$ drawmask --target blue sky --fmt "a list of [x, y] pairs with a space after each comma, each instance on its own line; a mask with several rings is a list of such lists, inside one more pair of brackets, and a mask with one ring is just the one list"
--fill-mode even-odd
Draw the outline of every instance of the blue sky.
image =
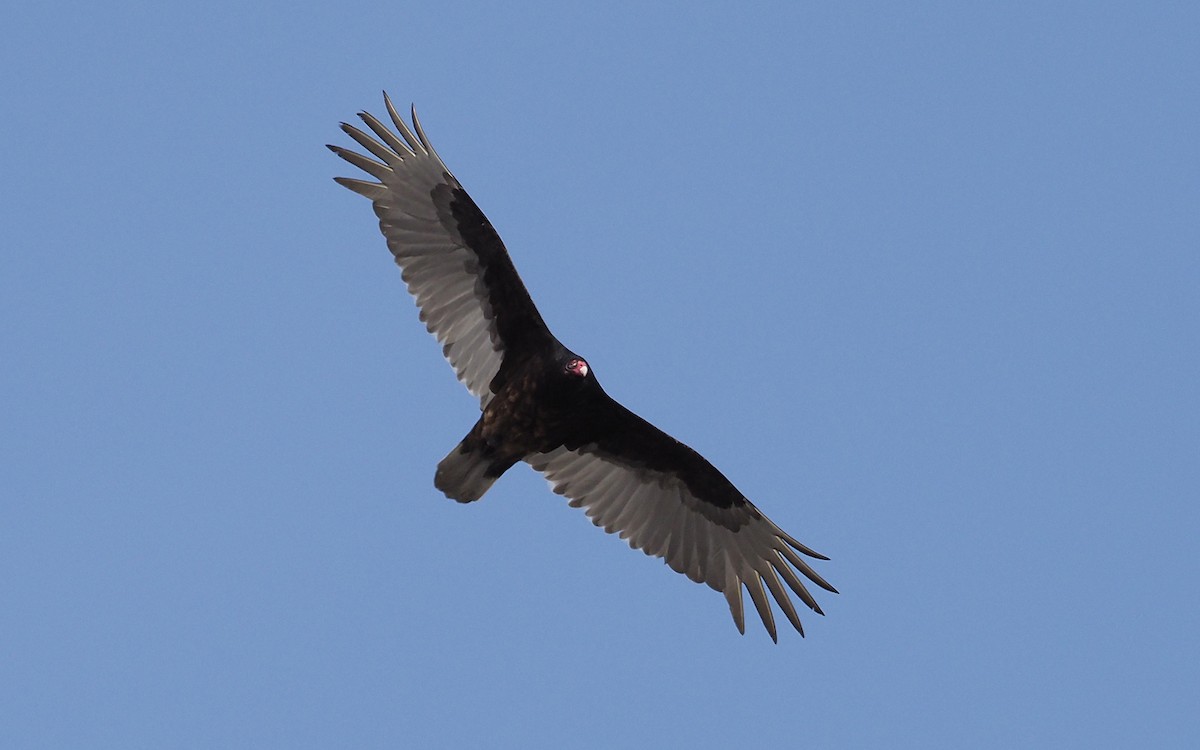
[[[1200, 436], [1200, 9], [1181, 3], [667, 4], [116, 4], [22, 4], [0, 31], [1, 183], [0, 333], [0, 746], [17, 748], [406, 747], [1193, 747], [1197, 741]], [[554, 333], [589, 360], [611, 395], [706, 455], [783, 528], [833, 559], [818, 568], [843, 593], [819, 596], [827, 617], [805, 616], [807, 639], [785, 631], [778, 646], [754, 623], [739, 637], [720, 596], [601, 533], [521, 466], [470, 507], [448, 502], [431, 486], [435, 464], [474, 422], [476, 407], [419, 323], [365, 201], [330, 180], [351, 170], [323, 148], [361, 108], [380, 113], [382, 88], [417, 107], [437, 149], [497, 227]]]

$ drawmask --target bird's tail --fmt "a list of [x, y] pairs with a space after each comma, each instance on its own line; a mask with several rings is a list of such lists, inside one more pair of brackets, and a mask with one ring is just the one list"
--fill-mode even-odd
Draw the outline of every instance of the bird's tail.
[[448, 497], [462, 503], [477, 501], [515, 461], [498, 457], [493, 449], [472, 430], [438, 465], [434, 481], [435, 486]]

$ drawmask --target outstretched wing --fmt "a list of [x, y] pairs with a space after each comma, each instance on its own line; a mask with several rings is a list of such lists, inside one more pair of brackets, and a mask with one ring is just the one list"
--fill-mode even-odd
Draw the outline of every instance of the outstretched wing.
[[333, 152], [379, 181], [337, 177], [335, 181], [372, 201], [384, 237], [421, 312], [419, 316], [440, 343], [459, 380], [485, 405], [493, 394], [492, 385], [507, 352], [541, 347], [553, 339], [524, 287], [498, 234], [431, 146], [413, 110], [411, 130], [385, 93], [385, 104], [392, 121], [403, 140], [372, 115], [362, 112], [359, 116], [376, 137], [344, 122], [340, 128], [378, 160], [329, 144]]
[[739, 632], [745, 633], [741, 590], [744, 585], [773, 641], [777, 639], [774, 617], [765, 591], [769, 591], [795, 629], [803, 635], [802, 625], [784, 584], [813, 611], [824, 614], [795, 571], [820, 587], [835, 593], [835, 589], [813, 570], [801, 555], [828, 560], [793, 538], [768, 519], [702, 456], [605, 396], [579, 424], [581, 429], [562, 448], [529, 457], [527, 461], [547, 478], [556, 493], [569, 497], [571, 507], [582, 507], [594, 524], [627, 540], [632, 547], [663, 559], [673, 569], [724, 594]]

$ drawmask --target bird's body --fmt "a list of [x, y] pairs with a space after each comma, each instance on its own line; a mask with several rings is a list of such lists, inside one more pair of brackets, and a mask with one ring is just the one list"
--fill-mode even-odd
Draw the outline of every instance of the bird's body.
[[828, 591], [835, 591], [799, 555], [825, 559], [782, 531], [745, 498], [724, 475], [700, 455], [623, 407], [603, 390], [589, 364], [554, 338], [531, 300], [494, 228], [435, 153], [414, 114], [412, 130], [385, 97], [391, 119], [403, 140], [368, 113], [360, 115], [375, 137], [344, 123], [342, 129], [380, 161], [332, 145], [331, 150], [380, 181], [335, 178], [341, 184], [372, 200], [382, 231], [429, 330], [437, 337], [459, 378], [480, 401], [481, 417], [459, 444], [438, 465], [434, 484], [449, 497], [463, 503], [478, 500], [504, 472], [521, 460], [530, 464], [576, 507], [583, 507], [595, 524], [628, 540], [633, 547], [662, 558], [675, 570], [724, 593], [737, 626], [744, 633], [741, 591], [744, 585], [773, 640], [776, 636], [767, 590], [797, 630], [804, 632], [782, 582], [814, 611], [822, 612], [795, 571]]
[[498, 389], [483, 407], [480, 418], [465, 438], [439, 466], [434, 485], [450, 498], [463, 502], [476, 501], [492, 482], [514, 464], [535, 454], [547, 453], [561, 446], [574, 443], [572, 425], [593, 420], [589, 407], [602, 392], [590, 371], [580, 376], [565, 368], [569, 362], [584, 362], [574, 355], [567, 356], [527, 356], [505, 374]]

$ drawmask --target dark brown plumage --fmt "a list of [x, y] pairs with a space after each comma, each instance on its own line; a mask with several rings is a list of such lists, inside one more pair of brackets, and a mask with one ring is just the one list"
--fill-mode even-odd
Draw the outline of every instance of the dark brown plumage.
[[461, 382], [480, 400], [481, 418], [438, 466], [434, 484], [449, 497], [464, 503], [476, 500], [514, 463], [526, 461], [608, 533], [616, 533], [647, 554], [661, 557], [673, 569], [724, 593], [739, 631], [745, 633], [741, 591], [744, 586], [773, 640], [777, 635], [767, 590], [799, 633], [804, 633], [787, 588], [818, 614], [822, 611], [796, 572], [828, 591], [836, 592], [800, 555], [826, 560], [772, 523], [702, 456], [623, 407], [604, 392], [587, 362], [563, 346], [550, 332], [530, 298], [494, 228], [433, 150], [413, 110], [411, 130], [385, 95], [385, 105], [399, 136], [370, 114], [359, 114], [374, 136], [343, 122], [342, 129], [377, 160], [331, 145], [333, 152], [379, 181], [335, 177], [338, 183], [370, 199], [389, 247], [429, 331], [436, 336]]

